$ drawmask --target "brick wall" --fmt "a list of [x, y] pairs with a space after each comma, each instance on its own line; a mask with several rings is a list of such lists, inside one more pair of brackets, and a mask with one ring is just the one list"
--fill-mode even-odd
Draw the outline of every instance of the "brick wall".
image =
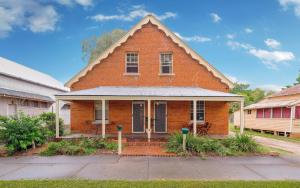
[[[148, 23], [139, 30], [130, 38], [99, 64], [98, 64], [85, 76], [71, 86], [72, 91], [84, 89], [93, 88], [100, 86], [189, 86], [198, 87], [225, 92], [229, 91], [228, 86], [223, 83], [204, 67], [195, 60], [161, 31], [155, 25]], [[206, 110], [207, 116], [206, 121], [210, 121], [214, 123], [211, 134], [228, 134], [228, 105], [224, 102], [207, 102], [207, 106]], [[71, 106], [71, 123], [72, 131], [83, 131], [87, 132], [93, 130], [92, 125], [87, 125], [88, 120], [93, 120], [93, 102], [76, 102], [74, 101]], [[189, 110], [190, 102], [168, 102], [168, 131], [179, 130], [190, 119]], [[110, 111], [109, 115], [114, 123], [122, 122], [125, 127], [124, 132], [131, 132], [131, 101], [109, 101]], [[125, 54], [130, 51], [137, 51], [139, 54], [139, 76], [132, 76], [124, 75], [125, 71]], [[173, 53], [173, 69], [174, 75], [170, 76], [159, 76], [159, 56], [160, 52], [171, 52]], [[110, 126], [109, 131], [114, 131], [116, 126]]]
[[[74, 101], [72, 104], [71, 128], [72, 132], [96, 133], [96, 126], [91, 123], [94, 121], [94, 110], [93, 102], [89, 101]], [[106, 133], [116, 133], [116, 124], [123, 124], [123, 133], [132, 133], [132, 101], [109, 101], [109, 123], [106, 127]], [[208, 133], [216, 135], [223, 135], [228, 134], [228, 105], [224, 102], [205, 102], [205, 121], [212, 123], [211, 131]], [[167, 130], [169, 133], [177, 131], [181, 131], [181, 128], [186, 127], [190, 121], [190, 117], [191, 101], [167, 101]], [[154, 101], [152, 101], [151, 106], [151, 118], [155, 117], [154, 116]], [[147, 102], [145, 102], [145, 116], [147, 116]], [[99, 135], [101, 132], [101, 124], [98, 131]], [[147, 123], [145, 119], [145, 126], [147, 129]]]
[[[205, 67], [199, 64], [196, 60], [192, 59], [190, 55], [186, 54], [185, 50], [181, 48], [176, 44], [155, 26], [151, 24], [147, 24], [142, 29], [137, 31], [128, 41], [118, 48], [99, 64], [98, 64], [85, 76], [71, 86], [71, 90], [78, 90], [92, 88], [99, 86], [196, 86], [209, 89], [227, 92], [228, 90], [228, 86], [222, 83], [219, 78], [214, 77]], [[139, 64], [140, 76], [125, 76], [125, 54], [130, 51], [137, 51], [139, 54]], [[159, 76], [159, 56], [160, 52], [167, 52], [173, 52], [173, 64], [174, 76]]]

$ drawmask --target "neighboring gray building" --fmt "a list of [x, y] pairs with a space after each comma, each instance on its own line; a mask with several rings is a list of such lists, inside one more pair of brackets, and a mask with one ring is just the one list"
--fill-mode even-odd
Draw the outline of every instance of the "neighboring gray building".
[[[69, 89], [63, 86], [64, 85], [52, 77], [48, 75], [24, 66], [4, 58], [0, 56], [0, 116], [8, 116], [16, 114], [18, 111], [22, 111], [26, 114], [31, 115], [38, 115], [44, 112], [55, 112], [55, 104], [54, 95], [60, 93], [69, 91]], [[61, 103], [60, 106], [61, 110], [60, 113], [60, 117], [64, 119], [66, 125], [70, 123], [69, 105], [65, 103]]]

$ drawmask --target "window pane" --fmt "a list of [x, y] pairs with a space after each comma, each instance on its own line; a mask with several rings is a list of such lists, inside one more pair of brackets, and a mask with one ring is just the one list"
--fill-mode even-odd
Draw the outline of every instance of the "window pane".
[[263, 109], [257, 109], [257, 118], [263, 118]]
[[270, 118], [271, 116], [271, 109], [270, 108], [266, 108], [265, 110], [264, 108], [264, 118]]
[[286, 107], [285, 107], [283, 108], [282, 109], [282, 118], [290, 118], [291, 113], [291, 109]]
[[272, 113], [273, 118], [281, 118], [281, 108], [273, 108], [273, 115]]
[[127, 73], [138, 73], [138, 67], [127, 67]]
[[171, 71], [171, 67], [167, 66], [162, 66], [162, 73], [171, 73], [170, 69]]
[[102, 110], [95, 110], [95, 120], [102, 120]]

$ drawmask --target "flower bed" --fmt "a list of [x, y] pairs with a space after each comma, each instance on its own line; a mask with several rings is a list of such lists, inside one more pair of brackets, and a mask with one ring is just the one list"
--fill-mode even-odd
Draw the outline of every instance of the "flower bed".
[[234, 136], [223, 139], [217, 139], [206, 137], [195, 137], [190, 134], [187, 135], [186, 146], [186, 151], [183, 151], [182, 143], [183, 139], [182, 134], [178, 133], [173, 133], [169, 138], [167, 144], [167, 148], [169, 152], [174, 152], [180, 155], [198, 155], [203, 156], [208, 155], [229, 156], [242, 155], [252, 153], [266, 153], [265, 149], [263, 148], [253, 140], [251, 136], [243, 134], [242, 135], [238, 134]]
[[50, 142], [45, 150], [41, 152], [41, 155], [45, 156], [62, 155], [87, 155], [95, 153], [99, 150], [103, 150], [115, 152], [117, 149], [117, 144], [114, 142], [105, 139], [99, 138], [80, 138], [82, 139], [66, 141], [65, 140], [58, 142]]

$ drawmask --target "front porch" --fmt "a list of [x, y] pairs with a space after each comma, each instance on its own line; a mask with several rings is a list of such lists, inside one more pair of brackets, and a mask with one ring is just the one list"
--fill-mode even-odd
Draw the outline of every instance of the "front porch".
[[[129, 139], [138, 139], [145, 138], [149, 141], [160, 137], [164, 137], [173, 132], [180, 131], [184, 127], [190, 127], [190, 132], [197, 136], [197, 127], [202, 126], [207, 122], [212, 126], [208, 132], [211, 135], [223, 136], [228, 134], [228, 102], [240, 102], [243, 107], [243, 97], [231, 94], [199, 88], [187, 87], [109, 87], [107, 86], [61, 94], [56, 96], [57, 105], [62, 100], [71, 102], [71, 132], [82, 134], [100, 134], [104, 138], [108, 136], [112, 137], [116, 136], [117, 132], [116, 125], [123, 125], [122, 134]], [[60, 138], [58, 130], [55, 137]], [[241, 114], [241, 123], [243, 119], [243, 114]], [[56, 113], [59, 114], [59, 108]]]

